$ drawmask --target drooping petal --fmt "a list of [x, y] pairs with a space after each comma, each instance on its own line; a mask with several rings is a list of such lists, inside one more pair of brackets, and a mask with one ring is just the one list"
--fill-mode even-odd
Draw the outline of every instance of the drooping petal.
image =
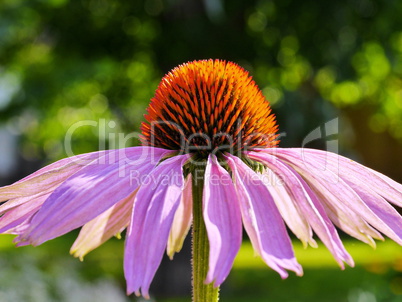
[[276, 174], [275, 175], [274, 169], [268, 169], [262, 173], [263, 179], [282, 217], [290, 229], [303, 244], [304, 248], [309, 244], [313, 247], [317, 247], [317, 243], [315, 241], [312, 237], [313, 236], [311, 228], [306, 219], [301, 213], [298, 205], [294, 201], [286, 185], [282, 179]]
[[148, 181], [143, 183], [138, 192], [135, 198], [132, 216], [126, 237], [124, 261], [124, 270], [127, 283], [127, 293], [130, 294], [134, 292], [139, 296], [141, 288], [142, 295], [147, 298], [150, 284], [161, 261], [165, 249], [175, 213], [179, 205], [184, 186], [183, 167], [184, 162], [189, 158], [189, 155], [178, 155], [164, 161], [149, 174]]
[[214, 286], [219, 286], [226, 278], [230, 271], [241, 244], [242, 236], [242, 226], [240, 210], [235, 188], [231, 178], [228, 172], [224, 168], [220, 166], [215, 155], [211, 154], [208, 158], [205, 174], [205, 180], [203, 194], [203, 215], [208, 236], [209, 242], [209, 268], [206, 280], [206, 284], [214, 281]]
[[32, 217], [39, 209], [50, 194], [44, 194], [31, 199], [30, 202], [13, 208], [7, 211], [0, 219], [0, 233], [9, 234], [13, 234], [20, 235], [21, 231], [27, 228]]
[[6, 213], [15, 208], [23, 206], [26, 203], [36, 199], [44, 196], [48, 197], [52, 191], [53, 190], [47, 190], [30, 196], [20, 197], [14, 198], [0, 205], [0, 215], [2, 215]]
[[295, 271], [298, 275], [302, 275], [302, 269], [295, 258], [290, 239], [287, 233], [285, 225], [272, 197], [258, 174], [253, 171], [238, 158], [228, 154], [226, 158], [232, 171], [238, 195], [244, 226], [249, 236], [254, 248], [266, 263], [280, 274], [282, 278], [286, 278], [288, 274], [285, 269], [291, 270]]
[[87, 153], [63, 159], [49, 165], [41, 169], [10, 185], [6, 186], [0, 188], [0, 201], [4, 201], [15, 198], [29, 196], [53, 189], [66, 179], [87, 165], [96, 160], [105, 156], [105, 151], [99, 151], [97, 152]]
[[[305, 154], [300, 158], [300, 154], [304, 152], [304, 149], [290, 149], [294, 151], [289, 154], [288, 149], [281, 149], [276, 155], [278, 159], [284, 160], [295, 168], [299, 174], [303, 175], [304, 179], [308, 181], [309, 185], [316, 193], [320, 195], [321, 202], [324, 207], [327, 214], [333, 223], [338, 227], [350, 235], [374, 247], [376, 242], [372, 239], [383, 239], [380, 233], [374, 229], [363, 219], [361, 215], [356, 215], [350, 208], [349, 202], [353, 200], [352, 206], [356, 206], [357, 204], [361, 204], [361, 200], [349, 187], [345, 185], [341, 178], [335, 173], [339, 170], [335, 165], [327, 164], [321, 166], [320, 158], [316, 156], [312, 157]], [[261, 153], [270, 153], [270, 150], [268, 150]]]
[[[310, 185], [315, 193], [320, 196], [320, 200], [328, 216], [333, 223], [340, 229], [351, 236], [369, 245], [374, 248], [376, 247], [375, 239], [380, 240], [384, 239], [382, 235], [376, 230], [369, 225], [362, 217], [358, 215], [354, 215], [355, 213], [346, 206], [340, 203], [333, 203], [334, 199], [331, 194], [327, 194], [323, 196], [317, 192], [322, 192], [323, 188], [319, 185], [315, 184], [315, 186]], [[311, 179], [307, 182], [311, 183], [315, 179]], [[327, 192], [325, 188], [323, 192]]]
[[345, 180], [348, 184], [358, 195], [368, 208], [365, 212], [367, 212], [366, 218], [368, 223], [369, 223], [384, 234], [402, 246], [402, 217], [385, 199], [378, 195], [367, 186], [358, 186], [353, 182], [349, 182], [349, 180]]
[[173, 258], [174, 254], [180, 251], [183, 245], [183, 243], [191, 226], [192, 218], [192, 181], [191, 174], [189, 174], [186, 179], [184, 188], [180, 204], [175, 214], [171, 230], [170, 229], [169, 239], [167, 245], [167, 254], [171, 260]]
[[345, 262], [352, 266], [354, 265], [351, 257], [347, 252], [344, 247], [335, 228], [328, 217], [324, 208], [316, 195], [296, 171], [281, 161], [276, 157], [264, 152], [248, 152], [249, 157], [265, 164], [276, 173], [281, 176], [294, 200], [298, 205], [304, 216], [318, 236], [330, 251], [340, 266], [344, 268], [343, 262]]
[[[347, 179], [349, 175], [355, 177], [355, 182], [358, 186], [362, 184], [371, 188], [370, 189], [397, 206], [402, 207], [402, 184], [398, 183], [390, 178], [370, 168], [364, 166], [354, 161], [339, 155], [333, 153], [320, 150], [308, 149], [303, 150], [303, 152], [311, 155], [310, 158], [318, 157], [322, 159], [324, 165], [329, 164], [333, 166], [338, 166], [338, 170], [341, 177]], [[294, 152], [292, 149], [290, 152]]]
[[[368, 185], [370, 185], [374, 182], [373, 190], [377, 193], [382, 196], [390, 202], [394, 204], [399, 207], [402, 207], [402, 184], [398, 183], [390, 178], [376, 171], [369, 168], [369, 170], [378, 178], [373, 181], [372, 178]], [[383, 181], [378, 181], [381, 179]]]
[[[354, 262], [352, 258], [349, 254], [345, 249], [335, 229], [332, 224], [330, 219], [325, 215], [325, 211], [321, 205], [320, 201], [315, 193], [302, 178], [296, 171], [293, 171], [295, 176], [302, 185], [304, 189], [308, 195], [314, 207], [316, 208], [311, 210], [319, 212], [311, 220], [317, 219], [314, 225], [318, 225], [317, 230], [317, 234], [323, 234], [321, 238], [326, 246], [331, 246], [330, 250], [333, 255], [342, 269], [345, 269], [342, 261], [346, 262], [349, 266], [354, 267]], [[307, 213], [312, 215], [312, 211], [308, 212], [312, 208], [309, 209], [307, 208]], [[322, 229], [319, 228], [322, 227]]]
[[[355, 214], [362, 218], [377, 229], [398, 243], [402, 245], [402, 218], [395, 209], [391, 206], [365, 182], [364, 182], [355, 174], [350, 171], [346, 174], [341, 168], [339, 171], [339, 179], [337, 183], [331, 182], [326, 182], [322, 174], [321, 169], [315, 172], [319, 178], [318, 181], [323, 183], [326, 189], [331, 190], [337, 187], [339, 201], [344, 203], [347, 208], [353, 210]], [[332, 160], [328, 160], [323, 156], [318, 156], [316, 151], [312, 159], [310, 153], [306, 153], [304, 158], [304, 163], [308, 164], [313, 161], [317, 164], [321, 165], [321, 167], [330, 166], [334, 167], [337, 163]], [[297, 159], [296, 155], [288, 155], [288, 160]], [[327, 153], [321, 154], [327, 156]]]
[[338, 174], [343, 177], [352, 174], [363, 183], [370, 187], [373, 191], [382, 196], [390, 202], [402, 208], [402, 184], [398, 183], [386, 176], [380, 173], [362, 165], [352, 160], [334, 153], [320, 150], [305, 148], [285, 148], [287, 149], [278, 148], [278, 150], [272, 152], [278, 152], [278, 154], [286, 154], [295, 156], [305, 162], [305, 164], [311, 167], [311, 162], [316, 158], [322, 158], [324, 161], [324, 166], [329, 164], [338, 166]]
[[66, 180], [50, 195], [41, 208], [33, 218], [29, 229], [19, 237], [19, 241], [28, 241], [33, 245], [37, 245], [66, 233], [85, 224], [136, 190], [141, 184], [142, 178], [151, 172], [161, 158], [171, 151], [146, 147], [134, 147], [132, 148], [120, 149], [108, 154], [108, 160], [103, 164], [95, 164], [86, 166]]
[[70, 253], [82, 261], [84, 256], [117, 234], [121, 232], [128, 226], [130, 219], [135, 195], [138, 191], [135, 191], [101, 214], [83, 226], [78, 236], [70, 250]]

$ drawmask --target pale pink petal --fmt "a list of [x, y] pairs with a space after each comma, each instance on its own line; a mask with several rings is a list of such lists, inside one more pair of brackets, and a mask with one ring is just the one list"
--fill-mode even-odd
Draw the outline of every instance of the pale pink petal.
[[276, 173], [281, 176], [294, 200], [306, 219], [318, 236], [330, 251], [340, 266], [344, 268], [343, 262], [345, 262], [352, 266], [353, 266], [353, 261], [351, 257], [347, 252], [344, 247], [335, 228], [328, 217], [324, 208], [316, 195], [296, 171], [280, 160], [266, 152], [248, 152], [249, 157], [265, 164]]
[[5, 201], [9, 199], [34, 195], [45, 191], [53, 189], [56, 187], [66, 179], [81, 169], [88, 164], [105, 155], [105, 151], [96, 152], [83, 154], [60, 160], [45, 167], [10, 185], [6, 186], [0, 188], [0, 201]]
[[39, 198], [45, 195], [48, 197], [52, 191], [53, 190], [47, 190], [30, 196], [14, 198], [0, 205], [0, 215], [2, 215], [11, 210], [17, 207], [23, 206], [24, 204], [33, 200], [37, 198]]
[[[353, 267], [354, 263], [353, 259], [345, 249], [335, 229], [332, 224], [330, 219], [325, 215], [325, 209], [321, 206], [320, 201], [315, 193], [302, 178], [298, 173], [294, 171], [295, 175], [298, 179], [309, 196], [309, 197], [312, 202], [312, 204], [315, 208], [306, 208], [306, 214], [313, 214], [313, 212], [317, 211], [315, 217], [312, 217], [311, 221], [316, 220], [315, 225], [317, 225], [316, 231], [318, 235], [323, 242], [329, 249], [334, 256], [341, 268], [344, 269], [342, 261], [346, 262], [349, 266]], [[310, 223], [313, 225], [313, 222]]]
[[373, 191], [386, 199], [390, 202], [402, 208], [402, 184], [398, 183], [390, 178], [376, 171], [362, 165], [354, 161], [339, 155], [333, 153], [320, 150], [308, 149], [303, 149], [303, 153], [311, 155], [308, 158], [314, 158], [316, 157], [321, 159], [323, 165], [327, 165], [338, 166], [338, 172], [341, 177], [347, 179], [349, 175], [355, 177], [355, 183], [358, 185], [362, 184], [368, 186]]
[[[304, 149], [290, 149], [292, 152], [288, 152], [289, 149], [280, 149], [284, 152], [275, 152], [278, 160], [281, 159], [292, 165], [309, 183], [310, 187], [314, 189], [314, 191], [320, 195], [322, 205], [323, 205], [328, 216], [335, 225], [350, 235], [374, 247], [376, 242], [372, 239], [383, 239], [380, 233], [371, 227], [360, 215], [356, 215], [350, 208], [348, 204], [348, 200], [356, 200], [361, 202], [360, 198], [348, 187], [342, 181], [335, 172], [339, 169], [329, 161], [323, 166], [319, 156], [308, 156], [308, 154], [304, 153]], [[271, 153], [267, 148], [267, 151], [261, 153]]]
[[[38, 196], [34, 198], [31, 198], [30, 202], [13, 208], [9, 210], [4, 214], [0, 218], [0, 233], [11, 234], [20, 234], [21, 230], [25, 230], [29, 223], [32, 217], [40, 208], [44, 202], [50, 194], [43, 194], [45, 195]], [[24, 224], [24, 227], [18, 227]]]
[[[281, 156], [292, 164], [297, 166], [304, 175], [311, 180], [311, 186], [315, 186], [326, 198], [323, 200], [332, 213], [331, 220], [347, 233], [369, 244], [376, 246], [371, 237], [382, 239], [382, 236], [367, 223], [369, 223], [397, 242], [402, 243], [401, 239], [395, 236], [395, 232], [393, 231], [372, 211], [360, 197], [350, 186], [353, 185], [355, 189], [361, 188], [363, 189], [368, 186], [358, 178], [350, 171], [347, 173], [340, 172], [339, 176], [334, 174], [335, 163], [331, 160], [326, 160], [316, 154], [312, 155], [305, 153], [303, 162], [299, 161], [298, 153], [288, 153], [277, 156]], [[305, 168], [314, 163], [322, 167], [313, 170]], [[373, 191], [374, 195], [370, 197], [373, 198], [378, 195]], [[350, 185], [345, 183], [344, 179], [348, 181]], [[394, 214], [394, 223], [396, 217]]]
[[[324, 189], [318, 185], [313, 186], [309, 185], [314, 188], [315, 194], [321, 195], [320, 200], [324, 208], [331, 221], [340, 229], [351, 236], [369, 245], [375, 249], [376, 245], [374, 239], [383, 240], [383, 236], [376, 230], [369, 225], [362, 217], [355, 215], [353, 211], [352, 211], [342, 204], [333, 204], [330, 197], [329, 199], [328, 195], [322, 195], [316, 192]], [[314, 183], [314, 179], [308, 181], [313, 181]]]
[[113, 206], [83, 226], [78, 236], [70, 250], [70, 253], [81, 260], [82, 260], [85, 255], [99, 246], [117, 234], [121, 232], [128, 226], [130, 219], [135, 195], [138, 191], [134, 191], [132, 194], [121, 200]]
[[85, 166], [91, 163], [91, 162], [104, 156], [109, 152], [113, 152], [116, 150], [102, 150], [98, 151], [85, 153], [65, 158], [62, 159], [48, 165], [25, 177], [15, 183], [20, 183], [37, 177], [45, 175], [50, 172], [52, 173], [55, 170], [59, 170], [64, 167], [68, 164], [72, 164], [72, 163], [76, 165]]
[[356, 183], [345, 180], [349, 185], [360, 197], [364, 202], [368, 209], [366, 209], [367, 215], [365, 215], [367, 222], [380, 231], [399, 244], [402, 245], [402, 217], [385, 199], [378, 195], [367, 186], [363, 185], [356, 185]]
[[205, 178], [203, 194], [203, 215], [208, 236], [209, 242], [209, 268], [206, 280], [206, 284], [214, 281], [214, 286], [219, 286], [226, 278], [230, 271], [237, 253], [240, 247], [242, 238], [242, 228], [241, 215], [234, 185], [229, 174], [224, 168], [220, 166], [215, 155], [209, 155], [205, 173]]
[[290, 229], [303, 244], [304, 248], [309, 244], [313, 247], [317, 247], [317, 244], [313, 238], [313, 234], [311, 228], [306, 219], [302, 214], [297, 203], [295, 203], [294, 199], [291, 195], [290, 191], [285, 182], [273, 171], [279, 171], [273, 166], [268, 166], [269, 168], [262, 173], [263, 180], [267, 187], [282, 217]]
[[127, 283], [127, 293], [130, 294], [134, 292], [139, 296], [141, 290], [142, 295], [147, 298], [150, 284], [161, 261], [165, 249], [175, 213], [179, 205], [182, 193], [184, 187], [183, 166], [191, 155], [179, 155], [165, 160], [150, 173], [148, 181], [141, 186], [135, 198], [132, 216], [126, 238], [124, 262], [124, 270]]
[[180, 251], [183, 245], [184, 240], [186, 237], [191, 226], [192, 220], [192, 178], [190, 173], [186, 179], [184, 188], [180, 204], [175, 214], [167, 245], [167, 254], [171, 260], [173, 258], [174, 254]]
[[[109, 154], [109, 160], [102, 164], [87, 165], [62, 183], [49, 197], [45, 202], [42, 207], [35, 215], [32, 220], [30, 228], [18, 238], [22, 241], [28, 241], [33, 245], [38, 245], [48, 240], [55, 238], [83, 225], [96, 217], [118, 202], [126, 197], [134, 191], [141, 185], [143, 178], [153, 170], [160, 159], [171, 151], [161, 149], [149, 151], [149, 147], [136, 147], [123, 150], [116, 150], [116, 153]], [[118, 155], [112, 161], [111, 155]]]
[[[337, 188], [339, 201], [344, 203], [347, 208], [352, 210], [360, 217], [380, 231], [398, 243], [402, 245], [402, 218], [395, 209], [391, 206], [365, 182], [355, 174], [350, 171], [346, 174], [342, 169], [339, 173], [340, 177], [337, 183], [331, 182], [326, 182], [323, 173], [325, 172], [316, 171], [314, 176], [319, 178], [318, 181], [323, 183], [328, 191]], [[318, 156], [317, 151], [313, 154], [306, 152], [304, 158], [305, 163], [314, 162], [324, 167], [325, 165], [335, 167], [337, 163], [332, 160], [327, 160], [328, 152], [323, 152]], [[327, 169], [325, 176], [332, 172], [334, 169]], [[288, 157], [294, 159], [295, 155]]]
[[[312, 167], [312, 160], [317, 157], [324, 159], [324, 164], [327, 165], [338, 166], [339, 175], [343, 177], [352, 174], [363, 183], [370, 187], [373, 191], [382, 196], [390, 202], [402, 208], [402, 184], [398, 183], [386, 176], [380, 173], [362, 165], [352, 160], [334, 153], [320, 150], [304, 148], [289, 148], [283, 149], [279, 148], [275, 153], [292, 155], [302, 160], [306, 166]], [[320, 169], [322, 169], [321, 165]]]
[[295, 258], [291, 242], [286, 230], [285, 225], [272, 197], [258, 174], [253, 171], [237, 157], [228, 154], [226, 158], [233, 174], [240, 204], [240, 207], [243, 220], [243, 224], [255, 250], [269, 266], [278, 272], [282, 278], [286, 278], [288, 274], [285, 269], [291, 270], [295, 271], [298, 275], [302, 275], [302, 269]]
[[377, 178], [367, 183], [370, 187], [373, 185], [372, 189], [377, 193], [382, 196], [386, 199], [391, 203], [395, 204], [397, 206], [402, 208], [402, 184], [398, 183], [385, 175], [374, 170], [369, 169]]

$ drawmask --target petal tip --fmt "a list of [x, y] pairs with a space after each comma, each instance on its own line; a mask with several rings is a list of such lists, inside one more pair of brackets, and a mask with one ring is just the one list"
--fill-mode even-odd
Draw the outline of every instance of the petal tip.
[[169, 260], [173, 260], [174, 259], [175, 251], [176, 250], [168, 250], [167, 253], [168, 258], [169, 256]]
[[281, 279], [287, 279], [289, 275], [286, 271], [281, 271], [283, 272], [278, 272], [280, 275]]
[[304, 273], [303, 269], [301, 265], [297, 263], [297, 264], [294, 269], [293, 271], [294, 271], [296, 275], [301, 277], [302, 275], [303, 277]]
[[318, 248], [318, 246], [317, 242], [313, 239], [312, 238], [309, 242], [309, 245], [313, 248]]
[[296, 275], [300, 277], [302, 277], [304, 275], [304, 271], [302, 269], [300, 272], [296, 272]]
[[214, 279], [209, 272], [208, 274], [205, 280], [204, 279], [204, 284], [206, 285], [211, 283], [215, 280]]

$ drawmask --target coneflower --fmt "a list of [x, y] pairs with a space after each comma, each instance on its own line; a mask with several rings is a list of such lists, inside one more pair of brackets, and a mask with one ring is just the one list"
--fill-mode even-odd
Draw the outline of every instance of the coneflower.
[[126, 228], [124, 267], [128, 294], [134, 293], [149, 298], [149, 287], [165, 251], [172, 258], [174, 253], [179, 251], [192, 224], [193, 248], [193, 301], [217, 301], [217, 289], [228, 275], [241, 244], [243, 225], [257, 254], [284, 279], [288, 276], [287, 269], [302, 275], [302, 269], [295, 258], [286, 225], [304, 245], [316, 246], [313, 233], [325, 244], [341, 267], [354, 264], [337, 233], [336, 227], [364, 242], [376, 246], [373, 239], [383, 239], [380, 232], [402, 245], [402, 218], [390, 203], [402, 207], [402, 185], [377, 172], [336, 154], [324, 151], [304, 148], [279, 148], [276, 122], [269, 103], [245, 70], [233, 63], [217, 60], [202, 60], [184, 64], [175, 68], [162, 79], [147, 110], [146, 121], [142, 125], [142, 146], [83, 154], [58, 161], [11, 185], [0, 188], [0, 201], [6, 201], [0, 207], [0, 233], [16, 234], [15, 242], [19, 245], [37, 245], [82, 226], [81, 231], [71, 250], [72, 254], [80, 258]]

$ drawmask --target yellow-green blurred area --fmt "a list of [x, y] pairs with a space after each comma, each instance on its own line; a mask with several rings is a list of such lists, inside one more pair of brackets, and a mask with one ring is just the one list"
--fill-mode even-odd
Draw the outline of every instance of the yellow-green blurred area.
[[[278, 274], [267, 267], [260, 258], [255, 256], [251, 245], [247, 242], [243, 243], [230, 274], [221, 289], [221, 301], [248, 301], [303, 302], [307, 301], [328, 302], [368, 302], [381, 301], [400, 302], [402, 297], [402, 256], [400, 246], [389, 240], [378, 243], [377, 250], [357, 241], [346, 240], [345, 246], [356, 262], [356, 267], [347, 267], [342, 271], [326, 248], [320, 244], [316, 249], [309, 247], [304, 249], [299, 242], [294, 241], [295, 253], [304, 270], [304, 277], [298, 277], [291, 273], [288, 279], [282, 280]], [[86, 256], [83, 262], [68, 255], [68, 251], [74, 239], [74, 235], [70, 234], [46, 243], [39, 247], [29, 247], [15, 248], [12, 243], [12, 236], [0, 236], [0, 246], [2, 269], [0, 273], [0, 301], [11, 301], [10, 294], [26, 301], [123, 301], [143, 301], [134, 297], [125, 297], [123, 289], [125, 285], [122, 265], [124, 244], [122, 240], [113, 239]], [[186, 278], [189, 272], [181, 267], [174, 267], [177, 255], [172, 262], [166, 256], [151, 288], [152, 301], [174, 302], [173, 301], [190, 301], [190, 280]], [[188, 253], [183, 259], [189, 264], [190, 260]], [[182, 283], [175, 285], [175, 280]], [[22, 289], [19, 283], [24, 282]]]
[[[143, 1], [91, 0], [0, 0], [0, 185], [8, 184], [32, 172], [45, 164], [69, 155], [109, 148], [125, 147], [138, 144], [138, 132], [147, 106], [162, 76], [178, 64], [195, 59], [219, 58], [236, 62], [248, 70], [271, 103], [282, 133], [280, 146], [326, 148], [328, 140], [336, 140], [339, 152], [402, 182], [402, 0], [342, 0], [338, 1], [294, 0], [271, 1], [267, 0], [147, 0]], [[348, 239], [345, 244], [356, 260], [356, 267], [341, 271], [324, 247], [304, 250], [296, 243], [296, 252], [305, 269], [305, 276], [301, 278], [293, 276], [284, 281], [254, 257], [250, 246], [245, 243], [236, 261], [233, 271], [222, 289], [222, 301], [275, 301], [391, 302], [402, 301], [402, 249], [388, 240], [375, 250]], [[114, 240], [87, 256], [83, 264], [67, 254], [74, 235], [68, 235], [35, 248], [13, 248], [9, 237], [0, 238], [0, 301], [137, 301], [134, 297], [126, 298], [122, 267], [122, 241]], [[173, 262], [164, 262], [151, 288], [155, 301], [189, 301], [189, 260], [182, 251]], [[337, 118], [339, 127], [327, 137], [325, 123]], [[321, 129], [321, 136], [305, 141], [307, 135], [315, 129]]]

